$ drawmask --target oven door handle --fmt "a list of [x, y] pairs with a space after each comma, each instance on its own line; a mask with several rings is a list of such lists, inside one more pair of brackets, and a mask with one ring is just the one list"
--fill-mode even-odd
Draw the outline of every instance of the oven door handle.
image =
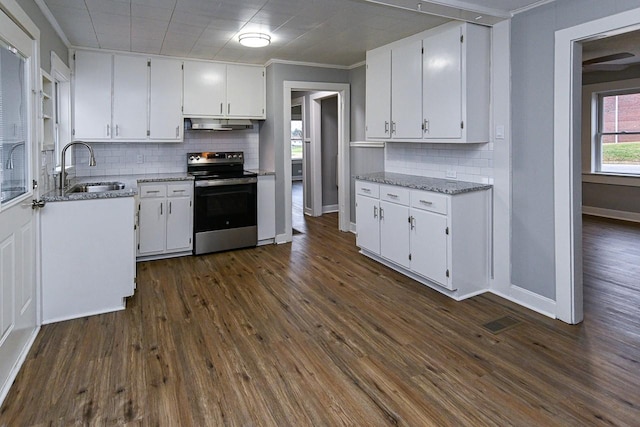
[[241, 184], [246, 184], [257, 183], [257, 177], [249, 177], [245, 178], [235, 178], [225, 179], [203, 180], [195, 180], [195, 187], [202, 187], [225, 186]]

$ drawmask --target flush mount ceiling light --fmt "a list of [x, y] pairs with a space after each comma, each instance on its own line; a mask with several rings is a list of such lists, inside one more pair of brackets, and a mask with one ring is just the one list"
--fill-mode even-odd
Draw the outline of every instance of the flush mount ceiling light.
[[253, 32], [249, 33], [246, 33], [239, 35], [239, 41], [243, 46], [256, 48], [259, 47], [264, 47], [270, 44], [272, 38], [268, 34]]

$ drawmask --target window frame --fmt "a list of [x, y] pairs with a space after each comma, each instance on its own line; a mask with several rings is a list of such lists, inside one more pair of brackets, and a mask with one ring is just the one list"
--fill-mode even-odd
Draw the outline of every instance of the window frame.
[[594, 173], [613, 175], [636, 177], [640, 177], [640, 165], [638, 165], [638, 172], [627, 172], [603, 170], [603, 147], [602, 138], [608, 136], [617, 136], [640, 135], [640, 131], [634, 132], [625, 131], [615, 132], [604, 132], [604, 99], [607, 97], [634, 94], [640, 95], [640, 87], [632, 87], [623, 89], [609, 90], [596, 92], [596, 101], [595, 105], [596, 111], [596, 124], [593, 142], [592, 154]]

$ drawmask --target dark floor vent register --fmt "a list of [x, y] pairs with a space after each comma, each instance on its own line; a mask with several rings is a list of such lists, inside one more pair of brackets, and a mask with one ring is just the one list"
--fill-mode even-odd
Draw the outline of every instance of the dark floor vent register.
[[518, 325], [521, 321], [509, 316], [505, 316], [498, 319], [489, 322], [484, 324], [483, 327], [491, 332], [491, 333], [496, 334], [503, 332], [512, 328]]

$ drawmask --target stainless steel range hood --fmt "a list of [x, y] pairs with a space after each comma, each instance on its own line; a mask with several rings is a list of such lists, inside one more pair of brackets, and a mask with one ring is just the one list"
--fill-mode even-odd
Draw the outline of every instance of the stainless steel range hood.
[[249, 120], [243, 119], [221, 119], [199, 118], [190, 118], [191, 126], [186, 128], [189, 130], [221, 131], [239, 130], [252, 129], [254, 124]]

